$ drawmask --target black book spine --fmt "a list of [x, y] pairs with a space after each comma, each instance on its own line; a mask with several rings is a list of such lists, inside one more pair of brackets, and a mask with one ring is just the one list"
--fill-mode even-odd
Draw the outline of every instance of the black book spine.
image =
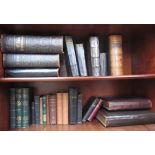
[[30, 116], [29, 104], [30, 100], [29, 92], [30, 92], [29, 88], [22, 88], [22, 98], [23, 102], [22, 113], [22, 127], [25, 128], [29, 126], [30, 120], [29, 116]]
[[77, 115], [77, 123], [82, 123], [82, 114], [83, 100], [83, 96], [84, 95], [80, 94], [78, 96], [78, 102]]
[[76, 124], [77, 122], [77, 104], [78, 100], [77, 95], [78, 97], [78, 93], [77, 89], [73, 88], [70, 88], [69, 91], [69, 123], [72, 124]]
[[16, 100], [15, 97], [16, 99], [15, 95], [16, 97], [16, 92], [15, 88], [11, 88], [10, 91], [10, 128], [16, 128]]
[[48, 68], [44, 69], [5, 69], [5, 77], [58, 77], [59, 75], [59, 69], [57, 68], [47, 69]]
[[40, 124], [40, 97], [38, 96], [34, 96], [35, 110], [35, 124]]
[[32, 119], [32, 121], [31, 119], [32, 124], [36, 124], [35, 117], [35, 104], [36, 103], [32, 102], [31, 110], [32, 114], [31, 113]]
[[23, 104], [22, 95], [22, 88], [16, 88], [16, 128], [22, 128], [22, 114], [23, 116], [22, 111]]
[[108, 75], [108, 71], [107, 62], [107, 53], [100, 53], [100, 66], [101, 72], [100, 70], [101, 76], [105, 76]]
[[46, 55], [40, 54], [3, 54], [3, 66], [6, 68], [35, 68], [33, 67], [38, 68], [45, 68], [43, 67], [52, 68], [56, 68], [60, 67], [60, 65], [59, 54], [53, 54], [55, 55], [47, 54]]
[[19, 35], [3, 35], [1, 36], [2, 52], [7, 53], [50, 53], [54, 54], [55, 53], [59, 53], [63, 52], [63, 36], [37, 36]]

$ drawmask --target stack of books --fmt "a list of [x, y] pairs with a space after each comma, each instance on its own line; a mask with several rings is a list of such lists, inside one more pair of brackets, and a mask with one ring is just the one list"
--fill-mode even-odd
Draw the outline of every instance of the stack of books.
[[63, 52], [63, 37], [61, 36], [40, 36], [20, 35], [1, 35], [1, 49], [3, 53], [3, 65], [5, 69], [5, 76], [8, 77], [55, 77], [59, 76], [60, 61], [59, 54]]
[[155, 112], [153, 112], [151, 111], [152, 105], [152, 103], [150, 99], [146, 98], [122, 98], [118, 99], [110, 99], [104, 102], [102, 107], [97, 114], [96, 119], [106, 127], [118, 126], [133, 125], [148, 124], [155, 123]]

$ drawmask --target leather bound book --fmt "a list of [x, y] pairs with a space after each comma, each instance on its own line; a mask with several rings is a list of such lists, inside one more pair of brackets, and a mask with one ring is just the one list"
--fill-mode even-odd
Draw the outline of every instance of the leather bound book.
[[53, 125], [57, 124], [57, 96], [55, 95], [48, 95], [48, 100], [50, 108], [50, 124]]
[[100, 109], [96, 117], [97, 119], [98, 120], [106, 127], [118, 126], [135, 125], [152, 124], [154, 124], [155, 122], [155, 112], [151, 112], [150, 110], [141, 110], [125, 111], [116, 111], [110, 112], [112, 111], [107, 111], [104, 109]]
[[77, 122], [77, 112], [78, 98], [78, 92], [76, 88], [69, 88], [69, 124], [76, 124]]
[[58, 53], [62, 53], [63, 51], [63, 36], [45, 36], [21, 35], [7, 35], [3, 34], [5, 35], [1, 35], [2, 44], [1, 48], [4, 53], [52, 53], [50, 54]]
[[78, 99], [77, 112], [77, 123], [81, 124], [82, 122], [82, 114], [83, 100], [83, 95], [81, 94], [78, 95]]
[[68, 118], [69, 110], [69, 106], [68, 93], [62, 93], [62, 99], [63, 103], [62, 108], [63, 106], [62, 111], [63, 124], [69, 124], [69, 116]]
[[39, 105], [40, 109], [40, 123], [42, 126], [43, 122], [43, 100], [41, 95], [40, 100], [40, 107]]
[[53, 69], [46, 68], [42, 69], [44, 68], [34, 69], [16, 69], [12, 68], [14, 69], [5, 69], [5, 77], [58, 77], [59, 75], [59, 68], [51, 68]]
[[94, 36], [95, 37], [90, 37], [89, 40], [90, 45], [90, 49], [91, 63], [92, 72], [92, 76], [100, 76], [100, 60], [99, 55], [100, 57], [99, 45], [99, 41], [98, 37]]
[[16, 88], [16, 128], [22, 128], [22, 114], [23, 116], [22, 109], [23, 105], [22, 94], [22, 88]]
[[59, 54], [53, 54], [55, 55], [47, 54], [46, 55], [40, 54], [3, 54], [3, 66], [6, 68], [11, 68], [9, 67], [14, 68], [45, 68], [43, 67], [49, 68], [47, 67], [52, 68], [56, 68], [60, 67], [60, 65]]
[[84, 108], [83, 116], [82, 121], [82, 122], [86, 122], [94, 109], [95, 109], [96, 106], [99, 101], [99, 98], [97, 97], [91, 97], [88, 101], [88, 102]]
[[35, 104], [36, 103], [32, 102], [31, 111], [32, 112], [31, 116], [32, 116], [31, 120], [32, 124], [36, 124], [35, 119]]
[[107, 76], [108, 74], [108, 67], [107, 62], [108, 64], [107, 59], [107, 53], [100, 53], [100, 70], [101, 76]]
[[30, 115], [29, 105], [30, 99], [30, 89], [28, 88], [22, 88], [22, 104], [23, 102], [22, 111], [22, 127], [24, 128], [28, 127], [30, 122], [30, 117], [29, 119]]
[[110, 62], [109, 60], [110, 65], [110, 69], [111, 75], [116, 76], [123, 75], [123, 56], [122, 41], [122, 36], [120, 35], [110, 35], [109, 38], [109, 52]]
[[9, 116], [10, 120], [10, 127], [11, 129], [16, 128], [16, 89], [14, 88], [10, 88], [10, 100], [9, 98], [10, 104], [10, 110], [9, 108], [10, 114], [10, 118]]
[[49, 95], [46, 95], [46, 109], [47, 115], [46, 120], [47, 118], [47, 123], [49, 126], [50, 122], [50, 110], [49, 99]]
[[92, 121], [95, 117], [100, 108], [102, 107], [103, 103], [103, 99], [100, 98], [97, 104], [92, 112], [88, 118], [88, 121]]
[[35, 124], [38, 124], [39, 126], [40, 122], [40, 96], [34, 96], [35, 112]]
[[83, 44], [77, 44], [75, 45], [77, 58], [79, 68], [80, 76], [88, 76], [87, 71], [86, 63], [85, 52]]
[[67, 77], [68, 75], [67, 67], [65, 54], [64, 53], [60, 55], [60, 76], [63, 77]]
[[122, 98], [118, 99], [111, 99], [104, 102], [103, 107], [108, 110], [110, 111], [121, 110], [127, 110], [142, 109], [151, 109], [152, 107], [152, 101], [150, 99], [146, 98]]
[[46, 125], [47, 123], [47, 107], [46, 102], [47, 104], [46, 97], [47, 96], [43, 96], [42, 99], [42, 121], [43, 125]]
[[57, 100], [56, 98], [57, 102], [57, 124], [63, 124], [63, 106], [62, 93], [58, 93], [56, 94], [57, 96]]
[[77, 63], [76, 55], [73, 42], [72, 37], [68, 36], [65, 37], [66, 47], [67, 49], [66, 50], [69, 62], [69, 65], [72, 76], [79, 76], [78, 64]]

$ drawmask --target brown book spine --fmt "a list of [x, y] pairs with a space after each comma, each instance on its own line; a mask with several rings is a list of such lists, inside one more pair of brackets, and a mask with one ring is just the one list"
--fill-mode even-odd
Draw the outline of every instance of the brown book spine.
[[40, 124], [43, 124], [43, 108], [42, 97], [40, 97]]
[[68, 116], [69, 110], [69, 106], [68, 93], [62, 93], [63, 109], [62, 111], [63, 123], [64, 124], [69, 124], [69, 120]]
[[47, 67], [51, 68], [51, 67], [55, 68], [60, 67], [60, 65], [59, 54], [53, 54], [55, 55], [47, 54], [46, 55], [40, 54], [3, 54], [3, 66], [6, 68], [15, 68], [13, 67], [21, 68], [25, 67], [30, 68], [34, 68], [32, 67], [38, 68], [42, 68]]
[[53, 125], [57, 124], [57, 99], [56, 95], [49, 95], [48, 98], [49, 105], [50, 107], [50, 111], [49, 109], [50, 113], [50, 124]]
[[46, 98], [46, 106], [47, 112], [46, 117], [48, 118], [46, 118], [48, 126], [50, 123], [50, 113], [49, 100], [49, 95], [47, 95]]
[[111, 75], [116, 76], [123, 75], [123, 57], [122, 42], [122, 36], [120, 35], [110, 35], [109, 38], [109, 50], [110, 62], [109, 60], [110, 64], [110, 69]]
[[63, 36], [36, 36], [30, 35], [32, 36], [24, 35], [7, 35], [3, 34], [2, 36], [1, 34], [1, 48], [4, 53], [39, 53], [50, 53], [54, 54], [55, 53], [59, 53], [63, 52]]
[[62, 93], [57, 93], [57, 124], [63, 124], [63, 120], [62, 111], [63, 107], [61, 106], [63, 105], [62, 102], [63, 102], [62, 99]]

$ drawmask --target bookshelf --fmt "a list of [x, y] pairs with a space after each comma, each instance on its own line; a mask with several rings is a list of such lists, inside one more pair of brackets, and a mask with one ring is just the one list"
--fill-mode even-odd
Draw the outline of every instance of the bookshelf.
[[[155, 89], [154, 85], [155, 83], [155, 52], [154, 54], [155, 46], [155, 25], [133, 25], [101, 24], [97, 25], [91, 24], [85, 25], [78, 24], [76, 25], [68, 24], [40, 25], [23, 25], [19, 24], [11, 25], [7, 25], [3, 24], [5, 25], [0, 25], [0, 32], [8, 34], [25, 34], [48, 35], [71, 35], [75, 38], [76, 42], [85, 42], [90, 35], [96, 35], [100, 37], [106, 36], [110, 34], [123, 34], [123, 56], [124, 58], [123, 63], [124, 75], [122, 76], [89, 77], [53, 77], [49, 78], [45, 77], [29, 78], [5, 78], [2, 63], [2, 53], [0, 53], [0, 100], [1, 98], [0, 107], [0, 130], [9, 130], [9, 102], [8, 104], [9, 96], [9, 88], [16, 86], [28, 86], [34, 88], [34, 94], [37, 95], [47, 94], [52, 92], [53, 93], [60, 90], [67, 90], [69, 86], [76, 86], [84, 96], [84, 104], [90, 96], [127, 96], [134, 95], [148, 97], [152, 100], [153, 104], [152, 110], [155, 111], [155, 95], [154, 97]], [[50, 126], [45, 127], [41, 126], [31, 126], [25, 129], [17, 129], [27, 131], [32, 130], [53, 130], [57, 131], [62, 130], [68, 131], [73, 130], [91, 131], [93, 130], [97, 131], [104, 130], [155, 130], [155, 125], [143, 125], [123, 127], [108, 128], [104, 128], [99, 122], [95, 121], [93, 122], [80, 125], [69, 125], [65, 126], [57, 125], [52, 127]]]

